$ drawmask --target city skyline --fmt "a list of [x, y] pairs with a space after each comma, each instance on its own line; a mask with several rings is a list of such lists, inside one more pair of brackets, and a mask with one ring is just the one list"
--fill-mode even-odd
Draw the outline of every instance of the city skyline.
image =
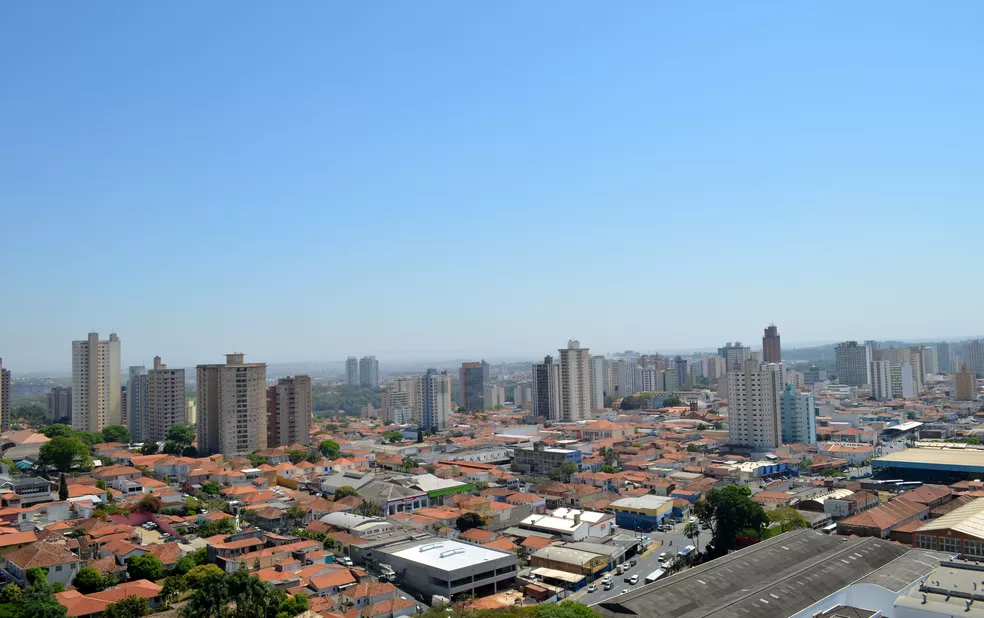
[[[933, 313], [892, 310], [881, 290], [860, 288], [817, 303], [823, 283], [882, 259], [883, 238], [948, 239], [983, 222], [982, 82], [973, 79], [984, 45], [975, 25], [984, 21], [984, 4], [964, 2], [937, 6], [875, 1], [850, 7], [850, 19], [831, 7], [770, 2], [717, 6], [631, 2], [613, 6], [549, 1], [480, 7], [426, 2], [374, 11], [358, 6], [302, 3], [285, 10], [218, 3], [196, 7], [192, 24], [180, 5], [43, 6], [31, 3], [5, 7], [0, 53], [18, 60], [4, 83], [19, 96], [0, 97], [0, 202], [5, 208], [6, 288], [17, 294], [0, 323], [0, 353], [15, 372], [64, 368], [67, 342], [90, 330], [121, 333], [126, 339], [124, 366], [147, 365], [158, 354], [185, 368], [238, 349], [269, 362], [338, 358], [362, 349], [386, 358], [540, 357], [574, 335], [598, 352], [626, 349], [671, 350], [759, 340], [764, 324], [780, 324], [785, 348], [796, 342], [958, 336]], [[966, 283], [975, 243], [953, 241], [939, 259], [907, 262], [908, 280], [933, 282], [951, 306], [978, 307], [984, 291]], [[437, 298], [455, 296], [455, 285], [420, 285], [410, 264], [425, 264], [449, 284], [481, 276], [503, 282], [500, 295], [467, 310], [437, 310]], [[769, 278], [722, 276], [739, 251], [771, 262]], [[631, 253], [636, 236], [650, 248], [618, 269], [599, 257], [614, 245]], [[231, 261], [249, 277], [197, 276], [203, 266]], [[628, 318], [635, 308], [657, 305], [668, 329]], [[659, 284], [640, 285], [642, 273], [671, 255], [682, 267], [660, 270]], [[529, 275], [530, 259], [559, 252], [546, 278]], [[575, 289], [585, 301], [558, 306]], [[341, 267], [358, 254], [359, 271]], [[114, 281], [112, 295], [93, 279]], [[274, 282], [289, 294], [266, 294]]]

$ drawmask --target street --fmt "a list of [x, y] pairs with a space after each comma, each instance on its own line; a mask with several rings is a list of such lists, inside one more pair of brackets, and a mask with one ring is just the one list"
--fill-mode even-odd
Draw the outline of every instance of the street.
[[[674, 530], [668, 533], [654, 532], [645, 534], [653, 538], [654, 543], [661, 543], [660, 547], [651, 551], [647, 550], [644, 557], [634, 556], [639, 563], [620, 576], [613, 575], [613, 588], [605, 592], [602, 586], [600, 576], [596, 583], [598, 587], [597, 592], [587, 593], [585, 588], [573, 594], [567, 598], [589, 605], [601, 602], [617, 596], [624, 590], [635, 590], [643, 586], [645, 577], [660, 568], [659, 563], [659, 556], [662, 552], [666, 552], [668, 556], [673, 555], [682, 548], [693, 543], [683, 535], [684, 522], [674, 526]], [[703, 530], [700, 539], [701, 544], [706, 544], [710, 539], [710, 530]], [[629, 584], [624, 578], [639, 575], [639, 581], [634, 585]], [[628, 535], [642, 535], [629, 530], [621, 529], [620, 533]]]

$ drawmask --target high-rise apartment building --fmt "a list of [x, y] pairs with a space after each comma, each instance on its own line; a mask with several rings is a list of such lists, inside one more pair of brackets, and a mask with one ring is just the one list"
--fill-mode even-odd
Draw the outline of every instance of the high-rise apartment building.
[[52, 424], [62, 422], [70, 425], [72, 416], [71, 407], [71, 387], [55, 387], [46, 393], [46, 412], [45, 417], [48, 422]]
[[937, 348], [930, 346], [925, 346], [921, 348], [922, 362], [923, 368], [926, 374], [936, 374], [940, 373], [938, 359]]
[[977, 401], [977, 393], [975, 376], [971, 373], [965, 364], [955, 375], [955, 395], [954, 399], [958, 401]]
[[590, 373], [589, 362], [590, 356], [588, 348], [581, 348], [579, 342], [575, 340], [569, 340], [567, 348], [559, 349], [561, 381], [561, 408], [558, 420], [567, 421], [578, 421], [592, 418], [592, 408], [590, 400]]
[[399, 424], [403, 424], [410, 421], [404, 419], [406, 418], [413, 419], [413, 412], [411, 404], [411, 394], [409, 388], [402, 390], [390, 390], [381, 394], [381, 416], [384, 421]]
[[513, 404], [516, 406], [524, 406], [532, 403], [533, 399], [532, 394], [532, 382], [520, 382], [515, 385], [513, 399]]
[[767, 327], [764, 332], [763, 343], [763, 363], [781, 363], [781, 351], [780, 336], [777, 328], [774, 324]]
[[605, 385], [606, 363], [604, 356], [596, 355], [589, 358], [589, 380], [590, 384], [589, 393], [589, 397], [590, 407], [592, 412], [604, 407], [605, 395]]
[[935, 345], [937, 356], [937, 365], [938, 373], [946, 374], [953, 373], [956, 369], [951, 366], [951, 348], [949, 342], [940, 342]]
[[159, 442], [164, 441], [173, 424], [188, 425], [185, 392], [185, 369], [170, 369], [163, 363], [158, 355], [154, 360], [153, 369], [146, 373], [147, 394], [146, 411], [148, 439]]
[[747, 359], [741, 371], [731, 371], [727, 373], [729, 436], [730, 444], [751, 447], [757, 450], [775, 449], [782, 444], [781, 390], [775, 372], [760, 369], [754, 359]]
[[485, 403], [484, 394], [486, 383], [486, 365], [482, 362], [466, 362], [461, 365], [459, 373], [459, 381], [460, 403], [467, 411], [481, 410], [489, 406]]
[[783, 389], [780, 400], [780, 405], [782, 421], [782, 443], [787, 444], [817, 444], [814, 398], [812, 394], [799, 392], [793, 384], [787, 384]]
[[711, 384], [715, 383], [720, 378], [727, 372], [727, 367], [726, 360], [720, 356], [710, 356], [703, 360], [706, 365], [705, 374]]
[[871, 360], [871, 347], [864, 345], [860, 345], [855, 341], [848, 341], [836, 345], [835, 352], [836, 371], [839, 383], [859, 387], [869, 383], [868, 373]]
[[117, 334], [111, 333], [108, 340], [99, 340], [98, 333], [89, 333], [86, 340], [72, 341], [72, 425], [73, 429], [97, 433], [107, 426], [122, 424], [121, 393], [121, 343]]
[[965, 342], [963, 360], [966, 365], [970, 373], [979, 378], [984, 377], [984, 340], [978, 339]]
[[893, 397], [891, 362], [887, 360], [872, 360], [869, 374], [869, 378], [871, 389], [871, 396], [878, 401], [890, 401]]
[[719, 349], [719, 356], [725, 359], [726, 370], [727, 372], [743, 370], [745, 362], [752, 357], [750, 348], [742, 346], [740, 340], [733, 343], [728, 342], [725, 347]]
[[376, 388], [379, 384], [379, 377], [378, 362], [374, 356], [364, 356], [359, 362], [359, 384], [364, 387]]
[[915, 395], [917, 395], [923, 390], [925, 371], [921, 348], [917, 347], [909, 347], [900, 350], [900, 364], [908, 364], [912, 366], [915, 383]]
[[533, 410], [536, 417], [543, 419], [553, 419], [559, 416], [561, 408], [561, 385], [560, 366], [554, 363], [552, 357], [548, 355], [544, 358], [544, 362], [532, 365], [533, 380], [532, 385]]
[[609, 368], [611, 372], [612, 392], [610, 393], [613, 397], [618, 398], [632, 395], [638, 390], [635, 381], [635, 365], [632, 361], [622, 358], [609, 361]]
[[420, 429], [438, 431], [447, 429], [450, 423], [450, 416], [452, 408], [451, 395], [451, 383], [450, 374], [446, 371], [439, 372], [431, 367], [420, 379], [422, 384], [421, 411]]
[[760, 366], [761, 369], [771, 371], [775, 373], [777, 377], [777, 382], [781, 391], [786, 386], [787, 382], [787, 369], [783, 363], [762, 363]]
[[688, 386], [689, 364], [687, 360], [678, 355], [673, 360], [673, 364], [672, 368], [675, 372], [677, 380], [674, 390], [678, 390]]
[[125, 409], [126, 423], [134, 443], [142, 443], [148, 439], [148, 385], [146, 368], [142, 366], [129, 366], [128, 371], [126, 389], [127, 393]]
[[359, 362], [357, 358], [353, 356], [349, 356], [346, 361], [346, 383], [350, 386], [358, 386], [360, 378], [359, 371]]
[[903, 363], [899, 364], [894, 364], [890, 366], [892, 390], [892, 398], [910, 398], [915, 396], [919, 393], [916, 387], [917, 375], [912, 365], [908, 363]]
[[313, 411], [312, 379], [304, 374], [292, 377], [280, 378], [275, 385], [267, 386], [267, 447], [300, 445], [308, 446], [310, 442], [309, 432]]
[[0, 359], [0, 430], [7, 431], [10, 427], [12, 422], [11, 413], [11, 373], [9, 369], [4, 369], [2, 365], [2, 359]]
[[185, 409], [186, 407], [186, 415], [185, 415], [187, 426], [195, 426], [197, 423], [197, 405], [195, 400], [190, 399], [186, 401]]
[[196, 401], [199, 418], [197, 425], [198, 433], [198, 450], [201, 455], [219, 453], [228, 457], [248, 454], [266, 448], [267, 432], [266, 379], [266, 365], [262, 363], [246, 363], [242, 353], [226, 354], [226, 363], [202, 365], [197, 366], [197, 392]]
[[485, 383], [483, 391], [483, 401], [486, 409], [491, 409], [505, 405], [505, 391], [504, 387], [490, 383]]

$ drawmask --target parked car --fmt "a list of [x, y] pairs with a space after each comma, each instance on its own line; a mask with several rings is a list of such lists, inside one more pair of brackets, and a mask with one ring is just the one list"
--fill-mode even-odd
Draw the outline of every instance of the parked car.
[[638, 574], [634, 574], [629, 580], [630, 585], [634, 585], [639, 581], [639, 577]]
[[660, 562], [664, 561], [667, 557], [668, 556], [667, 552], [664, 551], [659, 554], [658, 558]]

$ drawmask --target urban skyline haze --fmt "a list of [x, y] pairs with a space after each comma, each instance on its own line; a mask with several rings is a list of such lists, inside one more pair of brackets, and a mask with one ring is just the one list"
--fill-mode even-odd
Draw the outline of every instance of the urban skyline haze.
[[[0, 190], [6, 299], [0, 326], [0, 357], [19, 372], [69, 370], [72, 343], [91, 331], [120, 334], [123, 366], [149, 365], [158, 354], [176, 368], [219, 362], [231, 351], [268, 363], [374, 355], [379, 359], [544, 357], [573, 337], [594, 352], [715, 348], [735, 339], [757, 348], [766, 324], [778, 324], [784, 349], [806, 342], [878, 339], [955, 339], [984, 331], [973, 308], [984, 304], [984, 291], [972, 281], [980, 251], [968, 232], [983, 224], [984, 82], [974, 79], [984, 50], [984, 3], [881, 2], [839, 5], [538, 2], [477, 5], [431, 2], [387, 5], [384, 12], [360, 5], [302, 2], [287, 6], [217, 2], [205, 4], [11, 4], [1, 9], [0, 54], [7, 58], [0, 114]], [[924, 292], [946, 291], [937, 310], [926, 310]]]

